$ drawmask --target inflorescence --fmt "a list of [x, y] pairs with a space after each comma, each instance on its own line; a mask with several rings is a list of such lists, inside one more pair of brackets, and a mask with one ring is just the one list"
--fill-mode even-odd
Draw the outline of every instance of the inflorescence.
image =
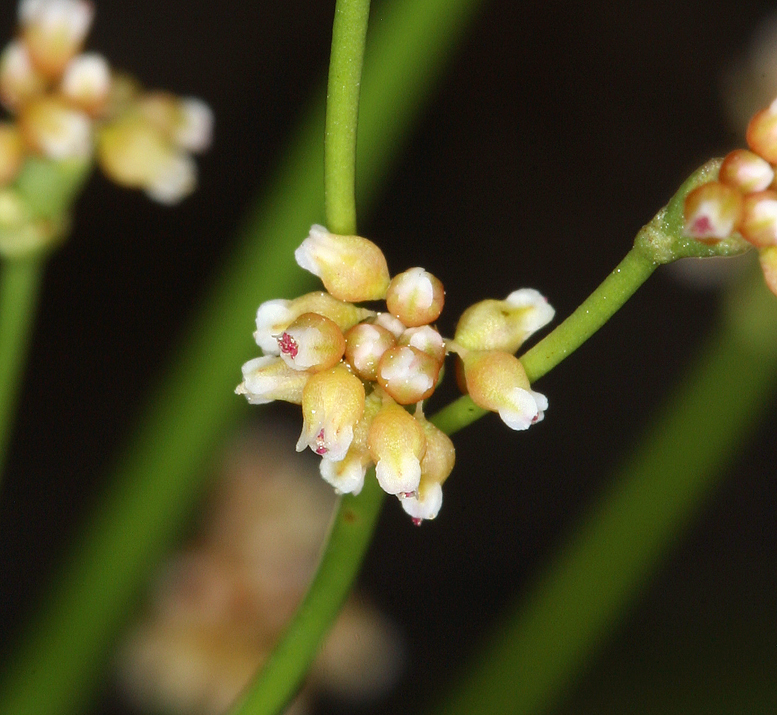
[[748, 125], [746, 138], [749, 149], [735, 149], [724, 158], [719, 170], [718, 179], [701, 185], [688, 194], [684, 203], [685, 233], [703, 243], [715, 244], [737, 233], [758, 249], [760, 262], [767, 284], [772, 292], [777, 294], [777, 180], [774, 173], [777, 162], [777, 99], [771, 105], [755, 114]]
[[0, 189], [3, 208], [14, 202], [13, 185], [28, 158], [36, 157], [52, 161], [92, 161], [94, 156], [106, 175], [122, 186], [143, 189], [152, 199], [167, 204], [176, 203], [195, 189], [197, 170], [191, 154], [205, 151], [211, 140], [213, 117], [208, 105], [196, 98], [180, 98], [164, 91], [145, 92], [133, 77], [113, 71], [102, 54], [81, 51], [94, 17], [94, 5], [86, 0], [21, 0], [18, 7], [18, 34], [0, 53], [0, 101], [15, 120], [0, 122]]
[[[481, 408], [496, 412], [509, 427], [520, 431], [541, 420], [548, 405], [545, 396], [532, 390], [524, 368], [514, 353], [530, 335], [553, 319], [554, 311], [543, 296], [533, 289], [516, 290], [504, 300], [487, 300], [473, 305], [462, 314], [453, 339], [444, 339], [433, 325], [442, 312], [445, 291], [439, 279], [418, 266], [391, 277], [383, 253], [373, 242], [358, 236], [334, 235], [321, 226], [314, 226], [295, 254], [298, 265], [321, 278], [327, 292], [313, 292], [292, 300], [268, 300], [258, 308], [254, 338], [265, 355], [243, 364], [243, 381], [235, 391], [254, 405], [282, 400], [302, 405], [304, 423], [296, 451], [308, 447], [321, 457], [320, 474], [341, 493], [360, 493], [368, 469], [372, 464], [382, 490], [397, 497], [416, 524], [436, 516], [442, 503], [442, 485], [454, 468], [455, 452], [450, 438], [425, 418], [422, 404], [436, 391], [446, 354], [456, 353], [461, 386]], [[386, 311], [381, 312], [354, 304], [385, 299]]]

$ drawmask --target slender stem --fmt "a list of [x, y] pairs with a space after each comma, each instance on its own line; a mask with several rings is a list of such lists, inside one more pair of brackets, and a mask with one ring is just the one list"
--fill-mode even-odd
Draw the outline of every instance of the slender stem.
[[553, 710], [637, 597], [654, 570], [710, 496], [738, 450], [760, 420], [777, 387], [777, 301], [763, 286], [760, 274], [730, 300], [726, 318], [695, 363], [630, 460], [570, 539], [566, 542], [533, 589], [494, 629], [494, 636], [433, 713], [463, 715], [477, 711], [497, 715], [537, 715]]
[[0, 476], [4, 466], [11, 435], [11, 427], [33, 325], [45, 260], [41, 257], [4, 259], [0, 265]]
[[[620, 263], [585, 301], [563, 322], [541, 341], [522, 356], [521, 359], [531, 383], [540, 378], [573, 352], [605, 324], [649, 277], [659, 265], [637, 247], [631, 249]], [[487, 412], [475, 405], [468, 396], [463, 396], [441, 410], [431, 418], [435, 425], [448, 434], [459, 430], [483, 416]]]
[[355, 196], [356, 154], [357, 133], [361, 77], [370, 7], [370, 0], [338, 0], [335, 10], [328, 81], [324, 155], [325, 203], [327, 224], [330, 231], [341, 234], [355, 234], [357, 229]]

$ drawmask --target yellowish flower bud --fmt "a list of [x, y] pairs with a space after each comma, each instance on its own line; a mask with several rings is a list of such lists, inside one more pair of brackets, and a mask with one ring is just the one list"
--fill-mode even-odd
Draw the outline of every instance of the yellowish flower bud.
[[194, 98], [182, 99], [170, 93], [156, 91], [147, 93], [137, 102], [137, 109], [145, 117], [167, 138], [179, 148], [198, 153], [208, 148], [211, 142], [214, 121], [212, 109], [201, 100]]
[[774, 178], [774, 172], [770, 164], [753, 152], [743, 149], [738, 149], [729, 153], [724, 159], [719, 170], [719, 182], [737, 189], [744, 194], [765, 190], [770, 186]]
[[331, 234], [323, 226], [313, 225], [308, 236], [294, 253], [299, 266], [320, 278], [331, 295], [341, 300], [357, 302], [384, 299], [390, 279], [385, 258], [381, 250], [369, 240], [358, 236], [344, 236]]
[[47, 89], [48, 81], [33, 65], [26, 47], [21, 41], [15, 40], [7, 45], [0, 56], [0, 98], [5, 106], [12, 111], [17, 111], [19, 107], [34, 97], [42, 95]]
[[467, 390], [473, 401], [482, 408], [499, 413], [500, 417], [512, 430], [525, 430], [532, 424], [543, 419], [548, 402], [545, 396], [531, 390], [528, 378], [521, 362], [512, 354], [499, 351], [473, 351], [465, 354], [462, 359]]
[[48, 77], [55, 78], [61, 74], [69, 61], [78, 53], [91, 26], [94, 14], [93, 4], [84, 0], [22, 0], [19, 7], [19, 20], [22, 31], [22, 38], [28, 49], [36, 67]]
[[386, 351], [395, 346], [396, 342], [394, 335], [384, 328], [378, 325], [369, 323], [359, 323], [351, 328], [345, 335], [346, 345], [345, 358], [360, 378], [369, 381], [375, 381], [377, 377], [377, 369], [381, 358]]
[[738, 230], [747, 241], [758, 247], [777, 245], [777, 193], [773, 190], [767, 190], [750, 194], [744, 197], [742, 215]]
[[331, 320], [316, 313], [304, 313], [293, 321], [277, 339], [281, 358], [291, 367], [296, 370], [306, 370], [316, 372], [334, 367], [341, 359], [345, 350], [345, 339], [339, 327]]
[[545, 297], [534, 289], [522, 289], [512, 292], [504, 301], [486, 300], [469, 307], [462, 315], [457, 325], [454, 340], [457, 344], [469, 350], [498, 350], [514, 353], [528, 337], [551, 321], [555, 313]]
[[56, 160], [74, 158], [83, 159], [91, 156], [93, 149], [92, 121], [87, 114], [68, 105], [63, 99], [51, 96], [44, 96], [32, 100], [22, 107], [19, 117], [19, 126], [26, 143], [34, 150], [46, 157]]
[[338, 493], [346, 493], [359, 494], [363, 486], [367, 468], [372, 460], [367, 442], [370, 428], [373, 420], [382, 405], [381, 397], [374, 391], [366, 397], [363, 417], [356, 423], [352, 442], [344, 459], [336, 462], [323, 457], [320, 463], [320, 472], [325, 481], [332, 485]]
[[766, 283], [770, 290], [777, 296], [777, 246], [770, 246], [759, 251], [759, 259], [761, 267], [763, 271]]
[[389, 312], [396, 317], [405, 325], [409, 327], [415, 327], [428, 324], [436, 320], [442, 311], [444, 303], [444, 289], [440, 280], [420, 267], [415, 267], [395, 276], [390, 282], [386, 295], [386, 302]]
[[434, 519], [437, 515], [442, 503], [442, 485], [451, 473], [455, 463], [455, 448], [449, 437], [425, 419], [422, 415], [416, 414], [416, 418], [424, 429], [426, 438], [426, 450], [421, 463], [421, 476], [417, 494], [400, 499], [404, 511], [412, 517], [414, 524], [419, 525], [424, 520]]
[[311, 374], [292, 369], [276, 356], [264, 356], [249, 361], [243, 365], [242, 369], [244, 381], [235, 389], [236, 394], [244, 394], [250, 404], [264, 404], [277, 400], [285, 401], [296, 404], [302, 404], [303, 390]]
[[747, 145], [756, 153], [771, 164], [777, 164], [777, 99], [769, 107], [760, 111], [753, 116], [749, 123], [746, 134]]
[[87, 53], [76, 56], [69, 62], [65, 70], [60, 86], [60, 90], [63, 96], [92, 116], [96, 116], [101, 113], [107, 102], [111, 86], [111, 75], [109, 65], [103, 56], [96, 53]]
[[377, 379], [382, 388], [397, 402], [402, 405], [414, 404], [430, 397], [435, 389], [440, 369], [441, 363], [429, 355], [413, 347], [407, 346], [396, 346], [386, 351], [381, 358], [378, 366]]
[[332, 320], [342, 331], [346, 331], [354, 325], [375, 314], [373, 312], [336, 299], [321, 290], [306, 294], [294, 300], [278, 299], [267, 301], [260, 306], [257, 312], [254, 339], [265, 354], [280, 354], [277, 338], [298, 316], [309, 312], [316, 313]]
[[412, 495], [417, 491], [421, 477], [421, 461], [426, 449], [426, 439], [424, 429], [416, 419], [401, 407], [392, 401], [386, 401], [374, 418], [368, 434], [368, 443], [371, 456], [376, 465], [376, 476], [382, 489], [392, 495]]
[[365, 390], [361, 381], [341, 363], [332, 368], [313, 374], [309, 379], [303, 391], [302, 406], [304, 421], [303, 429], [297, 444], [297, 452], [309, 447], [316, 453], [332, 461], [340, 461], [345, 457], [353, 439], [355, 426], [363, 415], [365, 403]]
[[422, 326], [409, 328], [401, 335], [397, 342], [398, 345], [408, 346], [413, 347], [433, 357], [437, 362], [442, 363], [446, 353], [445, 342], [439, 332], [430, 326], [426, 325]]
[[684, 230], [687, 235], [704, 243], [715, 243], [728, 237], [736, 230], [742, 216], [742, 194], [735, 188], [716, 181], [704, 184], [691, 191], [684, 200]]
[[17, 175], [24, 161], [25, 149], [24, 143], [19, 129], [13, 124], [3, 121], [0, 125], [0, 186], [3, 186], [11, 182]]

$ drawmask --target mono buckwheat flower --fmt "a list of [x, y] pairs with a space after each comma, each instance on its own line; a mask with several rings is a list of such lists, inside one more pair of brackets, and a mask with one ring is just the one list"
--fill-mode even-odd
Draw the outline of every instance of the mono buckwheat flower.
[[346, 344], [341, 329], [331, 320], [316, 313], [304, 313], [293, 321], [277, 339], [281, 358], [293, 369], [315, 372], [334, 367], [341, 359], [345, 351]]
[[429, 324], [437, 319], [442, 311], [444, 303], [444, 288], [440, 280], [422, 268], [416, 267], [395, 276], [391, 279], [386, 295], [386, 302], [389, 312], [396, 317], [407, 327], [416, 327]]
[[357, 302], [384, 299], [390, 280], [387, 264], [382, 252], [373, 242], [358, 236], [344, 236], [332, 234], [322, 226], [314, 225], [311, 229], [309, 235], [295, 252], [295, 258], [299, 266], [319, 277], [330, 294], [340, 300]]
[[743, 200], [742, 195], [736, 188], [719, 182], [708, 182], [691, 191], [685, 199], [684, 206], [685, 234], [703, 242], [717, 242], [730, 236], [742, 219]]
[[42, 96], [24, 105], [19, 116], [19, 126], [26, 143], [35, 151], [48, 158], [56, 160], [69, 159], [88, 159], [93, 153], [93, 133], [91, 120], [86, 113], [71, 106], [63, 99], [52, 96]]
[[265, 404], [277, 400], [289, 402], [296, 404], [302, 404], [303, 390], [311, 374], [291, 368], [281, 358], [274, 356], [263, 356], [249, 361], [242, 366], [243, 381], [235, 390], [236, 394], [244, 395], [250, 404]]
[[398, 403], [402, 405], [414, 404], [429, 398], [435, 389], [440, 369], [441, 363], [426, 353], [416, 348], [409, 346], [396, 346], [386, 351], [381, 357], [377, 371], [377, 381], [385, 391]]
[[107, 102], [111, 87], [111, 77], [110, 68], [107, 61], [103, 56], [96, 53], [86, 53], [77, 56], [69, 62], [65, 69], [60, 85], [60, 93], [71, 102], [92, 116], [100, 114]]

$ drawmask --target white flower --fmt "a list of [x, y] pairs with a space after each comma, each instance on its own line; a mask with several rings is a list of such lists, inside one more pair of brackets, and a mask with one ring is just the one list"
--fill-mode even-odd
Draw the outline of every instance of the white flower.
[[243, 381], [235, 390], [236, 394], [244, 394], [250, 404], [264, 404], [277, 400], [282, 400], [301, 405], [304, 386], [310, 376], [306, 373], [289, 368], [281, 359], [275, 356], [265, 356], [250, 360], [242, 366]]

